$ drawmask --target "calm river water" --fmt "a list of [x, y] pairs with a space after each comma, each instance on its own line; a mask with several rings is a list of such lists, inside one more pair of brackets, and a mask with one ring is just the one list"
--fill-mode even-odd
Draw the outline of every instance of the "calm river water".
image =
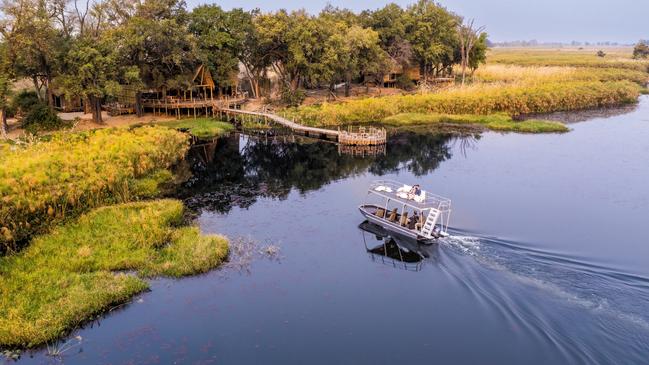
[[[637, 107], [614, 111], [610, 115], [582, 114], [582, 121], [571, 124], [572, 132], [561, 135], [530, 135], [490, 133], [461, 138], [442, 135], [401, 133], [390, 140], [384, 155], [362, 158], [339, 152], [335, 145], [323, 142], [294, 143], [290, 137], [273, 141], [237, 135], [215, 145], [195, 148], [190, 155], [198, 174], [179, 194], [195, 212], [203, 232], [227, 234], [235, 243], [234, 261], [225, 268], [195, 278], [153, 281], [152, 291], [137, 297], [132, 303], [77, 332], [84, 341], [60, 359], [47, 358], [42, 351], [23, 356], [21, 363], [63, 362], [67, 364], [537, 364], [648, 364], [649, 356], [649, 98], [644, 96]], [[363, 201], [368, 183], [379, 178], [420, 183], [424, 188], [453, 199], [452, 236], [436, 245], [420, 247], [375, 235], [359, 228], [362, 219], [356, 206]]]

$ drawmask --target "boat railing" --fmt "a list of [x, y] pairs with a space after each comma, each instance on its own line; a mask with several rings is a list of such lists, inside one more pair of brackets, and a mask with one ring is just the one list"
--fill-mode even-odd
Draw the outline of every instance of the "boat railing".
[[417, 208], [424, 209], [434, 208], [440, 211], [449, 211], [451, 208], [451, 199], [422, 190], [425, 194], [425, 199], [418, 201], [401, 197], [397, 195], [399, 189], [405, 186], [409, 186], [409, 185], [393, 180], [376, 180], [371, 183], [368, 192], [376, 194], [392, 200], [400, 201], [407, 205], [416, 206]]

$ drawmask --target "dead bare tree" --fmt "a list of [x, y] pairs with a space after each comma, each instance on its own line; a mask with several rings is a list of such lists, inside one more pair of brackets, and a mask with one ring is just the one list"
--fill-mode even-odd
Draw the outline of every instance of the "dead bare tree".
[[472, 19], [463, 24], [458, 24], [458, 34], [460, 42], [461, 63], [462, 73], [462, 85], [465, 85], [466, 70], [469, 64], [469, 59], [471, 52], [479, 38], [480, 35], [485, 29], [484, 25], [474, 29], [474, 19]]

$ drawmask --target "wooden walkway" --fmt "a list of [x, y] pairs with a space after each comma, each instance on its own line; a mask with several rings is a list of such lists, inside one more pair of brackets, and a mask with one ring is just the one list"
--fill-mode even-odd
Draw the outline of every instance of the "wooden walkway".
[[148, 100], [143, 103], [143, 107], [151, 109], [154, 114], [175, 114], [177, 118], [181, 118], [186, 112], [187, 117], [196, 116], [202, 114], [213, 117], [227, 115], [232, 115], [236, 121], [237, 116], [267, 122], [271, 121], [289, 129], [296, 133], [311, 137], [332, 140], [341, 144], [357, 146], [373, 146], [386, 144], [387, 134], [385, 129], [372, 127], [358, 127], [353, 129], [350, 127], [346, 130], [336, 130], [305, 126], [275, 114], [264, 112], [247, 111], [236, 108], [247, 101], [246, 97], [241, 98], [232, 98], [181, 100], [176, 101]]
[[270, 120], [278, 124], [290, 129], [294, 132], [310, 137], [320, 138], [334, 140], [342, 144], [359, 146], [364, 145], [368, 146], [385, 144], [387, 139], [387, 133], [385, 129], [381, 128], [367, 127], [360, 127], [355, 130], [349, 129], [348, 131], [311, 127], [302, 125], [275, 114], [262, 112], [246, 111], [237, 109], [225, 108], [219, 111], [226, 114], [243, 115], [266, 121]]

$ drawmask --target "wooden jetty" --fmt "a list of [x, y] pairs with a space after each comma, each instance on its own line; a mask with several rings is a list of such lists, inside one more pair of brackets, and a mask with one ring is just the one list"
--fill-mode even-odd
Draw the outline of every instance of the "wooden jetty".
[[271, 121], [290, 129], [295, 133], [302, 134], [309, 137], [319, 138], [337, 141], [340, 144], [360, 146], [372, 146], [385, 144], [387, 140], [387, 131], [383, 128], [368, 127], [348, 128], [348, 130], [336, 130], [305, 126], [275, 114], [263, 112], [247, 111], [236, 109], [227, 108], [219, 110], [219, 113], [225, 113], [226, 115], [243, 116], [247, 116], [258, 120]]

